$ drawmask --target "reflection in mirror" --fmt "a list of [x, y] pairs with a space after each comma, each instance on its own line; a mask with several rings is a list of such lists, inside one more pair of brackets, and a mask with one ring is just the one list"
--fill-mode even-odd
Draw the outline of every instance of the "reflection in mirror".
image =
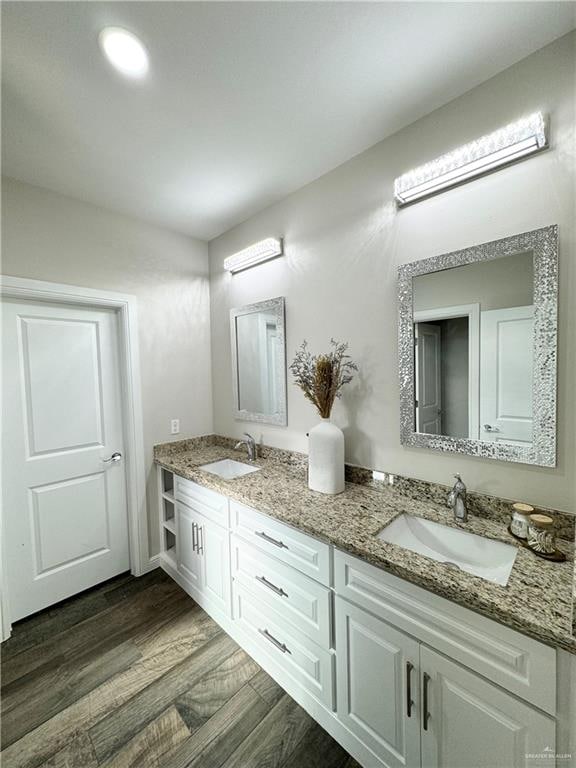
[[415, 428], [417, 432], [516, 444], [532, 443], [533, 421], [532, 409], [534, 308], [533, 303], [533, 252], [525, 252], [487, 261], [464, 265], [415, 277], [413, 283], [415, 362]]
[[236, 419], [286, 425], [286, 384], [284, 314], [284, 298], [277, 298], [231, 311], [231, 334], [233, 366], [234, 402]]
[[399, 327], [400, 437], [403, 445], [544, 466], [556, 466], [556, 407], [558, 276], [558, 228], [553, 225], [399, 266]]

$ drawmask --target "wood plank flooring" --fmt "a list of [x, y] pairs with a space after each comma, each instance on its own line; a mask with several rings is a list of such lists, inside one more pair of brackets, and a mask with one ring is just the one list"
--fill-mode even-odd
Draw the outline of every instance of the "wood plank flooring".
[[1, 646], [1, 768], [359, 768], [358, 764], [318, 725], [173, 581], [159, 570], [140, 578], [124, 575], [14, 625], [12, 637]]

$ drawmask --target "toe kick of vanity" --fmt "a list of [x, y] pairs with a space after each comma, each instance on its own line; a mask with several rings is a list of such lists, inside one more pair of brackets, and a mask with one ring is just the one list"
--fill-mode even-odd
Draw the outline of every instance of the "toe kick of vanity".
[[173, 518], [166, 537], [166, 468], [159, 468], [162, 547], [160, 564], [275, 680], [366, 768], [439, 768], [458, 765], [538, 766], [534, 755], [544, 755], [547, 767], [555, 764], [558, 724], [567, 718], [557, 703], [557, 650], [406, 581], [246, 505], [175, 475]]

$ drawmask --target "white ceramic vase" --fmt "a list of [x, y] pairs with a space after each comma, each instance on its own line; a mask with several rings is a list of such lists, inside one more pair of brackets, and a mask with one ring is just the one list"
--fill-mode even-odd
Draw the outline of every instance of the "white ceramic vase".
[[312, 490], [327, 494], [337, 494], [345, 491], [344, 458], [344, 436], [342, 430], [331, 422], [329, 418], [323, 418], [320, 423], [309, 431], [309, 457], [308, 486]]

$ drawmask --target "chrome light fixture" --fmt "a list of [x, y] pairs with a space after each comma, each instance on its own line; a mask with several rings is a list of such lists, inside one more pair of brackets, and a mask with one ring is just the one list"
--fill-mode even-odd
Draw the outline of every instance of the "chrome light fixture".
[[283, 243], [282, 239], [272, 238], [268, 238], [252, 245], [228, 257], [224, 261], [224, 269], [232, 273], [236, 273], [261, 263], [277, 257], [283, 255]]
[[394, 195], [399, 205], [403, 205], [466, 181], [523, 157], [539, 151], [547, 146], [545, 123], [542, 113], [537, 112], [480, 138], [417, 168], [397, 178], [394, 183]]

